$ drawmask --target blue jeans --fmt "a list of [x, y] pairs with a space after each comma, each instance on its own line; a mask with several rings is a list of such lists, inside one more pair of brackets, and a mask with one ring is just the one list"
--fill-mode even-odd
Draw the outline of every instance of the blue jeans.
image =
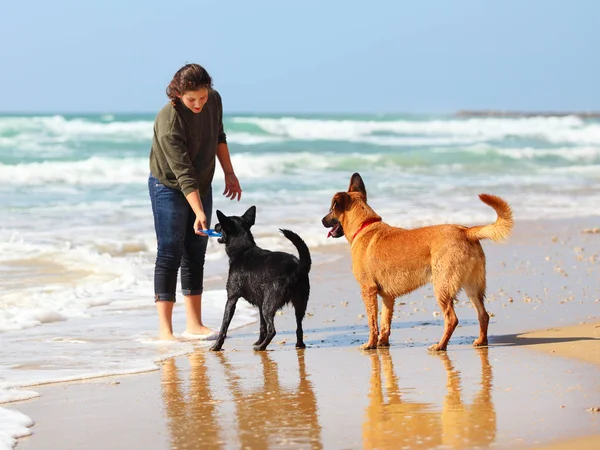
[[[208, 240], [208, 236], [201, 236], [194, 233], [193, 226], [196, 216], [182, 192], [165, 186], [156, 178], [151, 173], [148, 180], [149, 193], [152, 205], [157, 242], [157, 254], [154, 273], [154, 283], [155, 301], [175, 301], [178, 271], [181, 267], [181, 287], [183, 296], [203, 294], [203, 286], [204, 264]], [[212, 213], [212, 188], [201, 199], [209, 227]]]

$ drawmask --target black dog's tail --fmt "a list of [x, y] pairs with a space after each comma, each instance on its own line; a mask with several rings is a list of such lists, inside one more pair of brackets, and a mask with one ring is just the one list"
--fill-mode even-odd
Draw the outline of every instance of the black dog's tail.
[[306, 271], [307, 274], [310, 270], [312, 261], [309, 250], [305, 242], [295, 233], [290, 230], [284, 229], [280, 229], [280, 231], [287, 239], [291, 241], [298, 251], [301, 268]]

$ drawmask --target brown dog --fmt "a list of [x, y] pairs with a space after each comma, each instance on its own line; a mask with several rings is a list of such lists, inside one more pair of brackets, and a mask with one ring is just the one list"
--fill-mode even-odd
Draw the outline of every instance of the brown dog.
[[[367, 193], [362, 179], [358, 173], [353, 173], [348, 192], [338, 192], [333, 196], [330, 212], [321, 220], [324, 226], [331, 229], [328, 235], [337, 238], [345, 235], [351, 245], [353, 273], [361, 288], [361, 294], [366, 307], [370, 332], [369, 339], [361, 348], [366, 349], [389, 346], [391, 323], [395, 299], [431, 282], [434, 288], [434, 293], [444, 316], [444, 332], [439, 342], [428, 348], [434, 351], [444, 351], [458, 323], [454, 308], [454, 299], [461, 289], [465, 291], [476, 309], [480, 326], [480, 336], [473, 342], [473, 346], [486, 346], [489, 317], [484, 305], [486, 285], [485, 268], [485, 256], [479, 240], [487, 238], [497, 241], [507, 238], [513, 226], [511, 206], [497, 196], [481, 194], [480, 199], [495, 210], [498, 216], [496, 222], [491, 225], [468, 227], [457, 225], [437, 225], [408, 230], [391, 226], [383, 222], [381, 218], [367, 203]], [[382, 298], [381, 334], [378, 328], [378, 293]]]

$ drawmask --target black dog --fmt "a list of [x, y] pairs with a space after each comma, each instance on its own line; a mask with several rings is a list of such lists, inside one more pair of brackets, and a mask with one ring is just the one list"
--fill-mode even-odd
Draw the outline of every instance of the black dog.
[[234, 313], [237, 301], [241, 297], [259, 308], [260, 320], [260, 331], [259, 338], [254, 344], [254, 350], [264, 351], [276, 334], [274, 319], [276, 312], [289, 302], [294, 306], [297, 326], [296, 333], [297, 340], [296, 348], [304, 348], [302, 323], [305, 313], [309, 296], [310, 286], [308, 275], [311, 267], [311, 259], [309, 250], [304, 241], [296, 234], [290, 230], [280, 229], [284, 236], [292, 242], [299, 252], [299, 258], [284, 252], [275, 252], [260, 248], [256, 245], [250, 229], [255, 223], [256, 207], [252, 206], [241, 216], [226, 216], [217, 209], [218, 224], [214, 228], [223, 235], [217, 241], [226, 245], [226, 252], [229, 257], [229, 271], [227, 283], [227, 301], [219, 336], [210, 350], [217, 351], [221, 350], [226, 334]]

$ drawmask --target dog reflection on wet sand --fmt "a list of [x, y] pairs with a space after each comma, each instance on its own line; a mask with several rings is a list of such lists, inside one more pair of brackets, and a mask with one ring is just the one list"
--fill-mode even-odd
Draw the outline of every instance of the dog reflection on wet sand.
[[285, 448], [287, 447], [321, 449], [321, 428], [318, 421], [316, 397], [311, 384], [307, 377], [303, 349], [294, 354], [298, 359], [298, 384], [294, 389], [285, 388], [280, 385], [277, 363], [273, 361], [266, 351], [256, 355], [261, 360], [262, 376], [256, 377], [263, 380], [260, 385], [248, 388], [242, 388], [243, 380], [249, 375], [242, 370], [236, 370], [235, 366], [230, 364], [223, 353], [217, 354], [225, 368], [225, 377], [236, 406], [236, 413], [238, 428], [239, 448], [248, 449]]
[[[496, 434], [496, 415], [491, 398], [492, 374], [487, 348], [477, 349], [481, 360], [481, 382], [479, 390], [470, 404], [464, 404], [461, 388], [460, 372], [455, 369], [452, 362], [446, 353], [431, 355], [442, 361], [447, 374], [447, 392], [441, 410], [438, 405], [404, 400], [402, 391], [398, 386], [398, 379], [395, 374], [390, 353], [387, 349], [380, 349], [371, 354], [372, 371], [368, 406], [366, 410], [366, 419], [363, 425], [363, 448], [368, 449], [431, 448], [443, 445], [454, 448], [486, 447], [494, 442]], [[386, 394], [384, 398], [384, 386]]]
[[[163, 405], [171, 438], [170, 449], [227, 448], [254, 449], [273, 448], [300, 448], [321, 449], [321, 428], [318, 421], [316, 396], [307, 375], [303, 349], [292, 355], [298, 362], [298, 381], [295, 387], [280, 386], [277, 363], [273, 361], [266, 351], [255, 355], [256, 363], [250, 367], [260, 366], [260, 375], [248, 369], [248, 364], [238, 365], [232, 356], [222, 353], [212, 354], [208, 359], [205, 351], [197, 351], [189, 356], [190, 370], [189, 381], [183, 379], [176, 365], [177, 358], [166, 360], [162, 367], [162, 389]], [[233, 409], [229, 400], [233, 398]], [[253, 374], [248, 378], [248, 371]]]

